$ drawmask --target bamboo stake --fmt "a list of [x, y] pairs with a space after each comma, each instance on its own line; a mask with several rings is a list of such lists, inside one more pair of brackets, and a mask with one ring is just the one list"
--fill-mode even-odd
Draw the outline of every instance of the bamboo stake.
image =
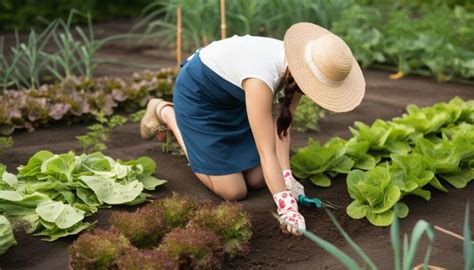
[[[441, 232], [451, 236], [460, 240], [464, 241], [464, 237], [460, 235], [443, 228], [442, 228], [438, 226], [434, 226], [435, 229]], [[470, 242], [474, 244], [474, 241], [472, 241]]]
[[177, 42], [176, 55], [177, 65], [177, 69], [181, 68], [180, 67], [182, 56], [182, 17], [181, 6], [178, 6], [177, 9], [176, 13], [177, 15]]
[[226, 19], [225, 4], [225, 0], [221, 0], [220, 2], [220, 6], [221, 24], [221, 39], [225, 39], [226, 37]]

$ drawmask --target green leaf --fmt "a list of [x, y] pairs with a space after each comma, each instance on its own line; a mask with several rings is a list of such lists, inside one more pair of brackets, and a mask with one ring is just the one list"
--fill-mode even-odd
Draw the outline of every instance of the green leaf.
[[51, 175], [60, 181], [72, 181], [72, 173], [75, 167], [75, 155], [71, 152], [66, 154], [56, 155], [44, 161], [41, 167], [41, 172], [45, 174]]
[[17, 244], [17, 243], [14, 237], [12, 227], [9, 221], [5, 216], [1, 215], [0, 216], [0, 255], [4, 254], [10, 247]]
[[92, 227], [96, 224], [96, 222], [92, 223], [84, 222], [80, 222], [75, 225], [75, 226], [65, 229], [56, 228], [39, 230], [38, 232], [33, 235], [38, 236], [45, 236], [42, 240], [51, 242], [63, 237], [80, 233], [82, 231]]
[[322, 187], [328, 187], [331, 185], [331, 181], [329, 177], [327, 175], [323, 174], [317, 174], [309, 177], [309, 179], [314, 185]]
[[349, 216], [355, 219], [360, 219], [365, 217], [369, 208], [368, 206], [363, 204], [356, 200], [354, 201], [348, 205], [346, 211]]
[[54, 154], [48, 151], [42, 150], [33, 155], [29, 160], [26, 166], [21, 166], [18, 168], [20, 177], [30, 177], [35, 175], [41, 172], [41, 166], [43, 162], [53, 157], [55, 155]]
[[144, 177], [139, 177], [139, 181], [142, 182], [144, 189], [149, 190], [155, 190], [155, 189], [157, 186], [165, 184], [167, 182], [166, 180], [158, 179], [152, 176], [142, 176]]
[[130, 182], [126, 184], [120, 184], [114, 181], [114, 179], [109, 178], [101, 176], [81, 176], [80, 179], [83, 182], [92, 190], [93, 190], [99, 200], [108, 204], [121, 204], [133, 201], [137, 196], [139, 196], [143, 189], [143, 184], [137, 180]]
[[446, 174], [440, 174], [440, 177], [447, 181], [449, 183], [453, 186], [459, 189], [462, 188], [466, 187], [467, 184], [474, 179], [474, 169], [470, 168], [471, 169], [458, 170], [455, 172], [450, 173]]
[[393, 214], [392, 210], [390, 210], [380, 213], [367, 212], [367, 218], [371, 224], [378, 226], [388, 226], [392, 223], [393, 219]]
[[426, 234], [430, 242], [428, 249], [428, 257], [431, 244], [434, 238], [434, 232], [430, 224], [423, 220], [419, 220], [416, 224], [412, 232], [410, 243], [408, 247], [408, 252], [404, 253], [403, 264], [403, 269], [412, 269], [414, 260], [417, 253], [418, 246], [420, 241], [423, 234]]
[[370, 155], [364, 155], [363, 157], [358, 160], [357, 161], [354, 165], [353, 167], [358, 169], [367, 170], [372, 170], [376, 165], [376, 161], [374, 157]]
[[404, 218], [408, 215], [409, 211], [409, 209], [407, 205], [404, 203], [400, 202], [396, 204], [394, 208], [394, 212], [398, 218]]
[[448, 192], [448, 191], [441, 183], [437, 178], [435, 175], [432, 180], [431, 180], [429, 184], [435, 188], [439, 190], [444, 192]]
[[36, 211], [40, 218], [48, 222], [54, 223], [58, 228], [62, 229], [66, 229], [71, 227], [83, 220], [84, 216], [84, 211], [75, 208], [70, 205], [61, 202], [49, 201], [44, 201], [37, 206]]

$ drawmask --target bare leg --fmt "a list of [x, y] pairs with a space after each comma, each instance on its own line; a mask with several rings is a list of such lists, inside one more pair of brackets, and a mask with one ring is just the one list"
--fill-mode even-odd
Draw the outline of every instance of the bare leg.
[[187, 153], [185, 145], [181, 134], [179, 128], [178, 130], [174, 108], [171, 106], [166, 106], [162, 108], [161, 109], [158, 105], [156, 113], [161, 120], [166, 123], [167, 127], [173, 132], [173, 134], [187, 157]]
[[266, 184], [264, 180], [263, 172], [261, 166], [261, 165], [258, 166], [253, 168], [245, 171], [243, 173], [244, 178], [248, 188], [254, 189], [258, 189], [262, 188], [266, 186]]
[[244, 199], [247, 194], [247, 186], [242, 173], [237, 173], [225, 175], [213, 176], [202, 174], [196, 173], [196, 175], [200, 181], [216, 194], [222, 198], [228, 201], [232, 201]]

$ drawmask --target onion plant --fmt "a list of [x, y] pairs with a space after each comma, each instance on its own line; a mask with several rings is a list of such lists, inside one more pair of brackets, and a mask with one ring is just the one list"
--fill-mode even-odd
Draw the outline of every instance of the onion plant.
[[[390, 236], [394, 259], [394, 265], [393, 269], [398, 270], [409, 270], [414, 269], [414, 261], [418, 251], [419, 244], [423, 235], [426, 235], [429, 241], [426, 250], [423, 263], [423, 269], [429, 269], [429, 262], [431, 251], [431, 244], [435, 237], [433, 227], [427, 222], [423, 220], [419, 220], [415, 225], [413, 229], [409, 240], [408, 234], [403, 234], [403, 241], [400, 240], [399, 225], [399, 221], [395, 213], [394, 220], [390, 229]], [[303, 235], [308, 238], [333, 256], [345, 266], [349, 269], [378, 269], [374, 263], [343, 229], [334, 216], [329, 210], [325, 209], [333, 223], [345, 239], [347, 243], [364, 262], [364, 266], [359, 265], [356, 260], [329, 242], [308, 231], [302, 231]], [[469, 270], [474, 268], [474, 241], [471, 240], [470, 217], [470, 211], [469, 204], [466, 205], [464, 224], [464, 269]]]
[[[413, 269], [414, 259], [417, 254], [420, 241], [423, 235], [427, 236], [429, 240], [423, 263], [424, 269], [428, 269], [428, 264], [431, 252], [431, 244], [434, 239], [434, 231], [431, 225], [427, 222], [423, 220], [419, 220], [414, 227], [409, 241], [408, 234], [404, 234], [403, 238], [403, 242], [400, 241], [398, 217], [394, 214], [394, 221], [391, 226], [390, 236], [394, 255], [394, 270], [409, 270]], [[374, 270], [378, 269], [374, 263], [360, 247], [344, 230], [340, 225], [334, 216], [329, 210], [325, 209], [326, 212], [347, 243], [362, 260], [365, 265], [359, 265], [356, 260], [329, 242], [310, 232], [303, 230], [302, 234], [336, 258], [340, 262], [349, 269], [353, 270], [370, 269]]]
[[24, 87], [35, 88], [39, 86], [39, 78], [41, 74], [45, 69], [46, 63], [47, 60], [43, 57], [43, 50], [48, 41], [49, 38], [56, 28], [57, 22], [53, 21], [41, 32], [38, 35], [35, 30], [31, 30], [29, 34], [26, 42], [20, 42], [18, 32], [15, 32], [15, 37], [16, 41], [14, 46], [10, 48], [11, 55], [9, 61], [3, 51], [3, 40], [2, 38], [0, 49], [1, 54], [0, 59], [0, 79], [4, 90], [8, 87], [14, 85], [18, 88]]

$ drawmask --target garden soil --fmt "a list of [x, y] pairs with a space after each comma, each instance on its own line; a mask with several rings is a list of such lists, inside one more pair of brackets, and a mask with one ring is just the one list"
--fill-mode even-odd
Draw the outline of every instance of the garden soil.
[[[349, 127], [356, 121], [371, 123], [377, 118], [388, 120], [402, 114], [406, 105], [413, 103], [423, 107], [458, 96], [464, 99], [474, 99], [474, 86], [466, 84], [438, 83], [431, 79], [409, 77], [399, 80], [389, 80], [387, 72], [373, 71], [364, 71], [368, 89], [362, 104], [352, 112], [340, 114], [330, 114], [321, 120], [319, 132], [293, 134], [292, 149], [305, 145], [309, 137], [323, 142], [334, 136], [350, 137]], [[223, 269], [345, 269], [342, 265], [330, 255], [306, 238], [283, 234], [272, 214], [276, 209], [269, 191], [265, 188], [260, 190], [250, 190], [246, 199], [240, 202], [251, 217], [253, 233], [250, 243], [250, 254], [223, 262]], [[168, 180], [166, 185], [158, 187], [156, 191], [150, 193], [157, 199], [166, 197], [176, 192], [218, 203], [222, 200], [205, 188], [192, 173], [185, 157], [161, 153], [158, 141], [145, 141], [140, 138], [137, 123], [128, 123], [114, 130], [105, 153], [115, 158], [126, 160], [146, 156], [153, 158], [157, 164], [156, 177]], [[401, 232], [410, 232], [415, 223], [421, 219], [450, 230], [462, 234], [464, 212], [466, 203], [470, 199], [472, 204], [474, 196], [474, 182], [461, 190], [450, 188], [447, 194], [433, 190], [431, 201], [425, 201], [417, 197], [407, 197], [406, 201], [410, 209], [408, 217], [401, 220]], [[70, 125], [57, 124], [41, 128], [31, 133], [20, 130], [13, 135], [14, 147], [8, 150], [0, 159], [0, 163], [6, 164], [10, 172], [16, 172], [16, 167], [27, 162], [29, 157], [41, 149], [61, 153], [73, 150], [79, 153], [81, 148], [75, 137], [86, 133], [87, 123]], [[19, 244], [0, 257], [0, 269], [38, 269], [51, 270], [68, 268], [68, 246], [78, 237], [72, 236], [50, 243], [29, 235], [19, 229], [14, 233]], [[334, 214], [344, 228], [373, 260], [380, 269], [393, 269], [393, 261], [388, 228], [378, 228], [363, 220], [354, 220], [347, 216], [344, 210], [334, 210]], [[461, 241], [437, 232], [433, 246], [430, 264], [455, 269], [463, 269], [463, 245]], [[355, 255], [323, 210], [301, 207], [301, 212], [305, 216], [308, 230], [334, 244], [351, 255]], [[328, 200], [345, 208], [351, 201], [346, 189], [345, 176], [339, 176], [333, 179], [331, 188], [317, 188], [308, 182], [303, 182], [308, 195]], [[130, 50], [125, 52], [113, 47], [105, 52], [122, 61], [151, 61], [152, 56]], [[87, 220], [98, 221], [97, 227], [106, 229], [108, 216], [114, 211], [133, 211], [136, 207], [117, 206], [110, 209], [103, 209]], [[103, 66], [97, 70], [103, 75], [125, 75], [123, 69]], [[421, 246], [416, 262], [421, 263], [426, 245], [426, 238]], [[173, 59], [165, 56], [160, 66], [173, 66]], [[471, 216], [474, 216], [474, 207], [471, 207]]]

